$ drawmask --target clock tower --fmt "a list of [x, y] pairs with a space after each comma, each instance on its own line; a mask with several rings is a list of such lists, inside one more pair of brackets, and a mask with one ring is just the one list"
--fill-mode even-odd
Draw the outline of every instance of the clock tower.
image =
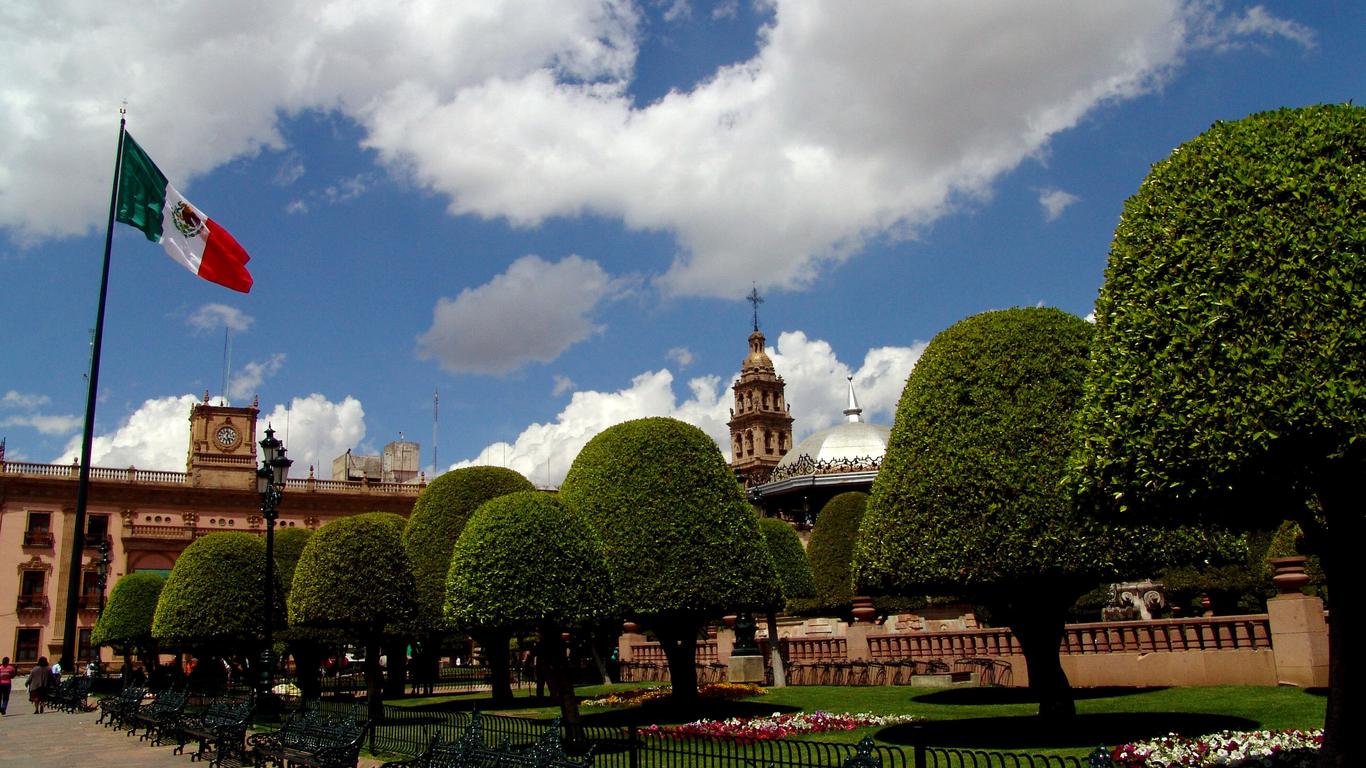
[[255, 440], [255, 429], [259, 409], [256, 400], [250, 407], [236, 407], [210, 404], [207, 392], [204, 402], [192, 406], [190, 417], [191, 425], [187, 469], [191, 485], [195, 487], [252, 490], [256, 489], [257, 454]]

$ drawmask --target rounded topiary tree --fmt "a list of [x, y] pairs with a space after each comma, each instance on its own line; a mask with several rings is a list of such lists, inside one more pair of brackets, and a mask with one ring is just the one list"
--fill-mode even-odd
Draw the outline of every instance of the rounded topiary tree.
[[817, 604], [824, 610], [842, 612], [849, 610], [854, 592], [852, 569], [852, 558], [860, 524], [866, 508], [868, 495], [861, 492], [845, 492], [832, 497], [819, 512], [812, 530], [807, 552], [816, 592]]
[[[793, 605], [815, 597], [816, 589], [807, 555], [799, 536], [791, 524], [777, 518], [762, 517], [759, 521], [760, 529], [767, 550], [775, 568], [786, 609], [791, 611]], [[781, 687], [787, 685], [780, 644], [772, 641], [769, 646], [770, 661], [775, 686]], [[776, 605], [767, 610], [766, 620], [769, 638], [779, 638]]]
[[135, 572], [121, 578], [114, 584], [104, 609], [91, 633], [91, 643], [95, 646], [111, 646], [124, 655], [126, 673], [128, 656], [136, 653], [149, 663], [156, 664], [156, 646], [152, 632], [153, 621], [158, 601], [166, 580], [160, 574], [148, 572]]
[[[161, 592], [153, 622], [153, 636], [161, 646], [217, 655], [230, 655], [258, 645], [263, 628], [265, 545], [261, 537], [239, 532], [215, 532], [203, 536], [186, 547], [177, 560]], [[281, 594], [277, 583], [275, 595]]]
[[291, 587], [299, 556], [313, 532], [306, 528], [288, 527], [277, 530], [274, 536], [274, 548], [275, 570], [278, 575], [283, 592], [283, 596], [286, 600]]
[[495, 498], [480, 506], [469, 520], [453, 550], [446, 591], [446, 615], [458, 626], [476, 630], [534, 631], [538, 636], [538, 655], [546, 661], [552, 695], [558, 697], [564, 719], [577, 723], [578, 710], [572, 681], [567, 669], [563, 632], [584, 629], [610, 615], [615, 608], [601, 544], [583, 521], [569, 515], [557, 497], [540, 491], [523, 491]]
[[[1096, 308], [1096, 341], [1080, 424], [1084, 444], [1072, 474], [1080, 491], [1122, 519], [1149, 516], [1185, 523], [1210, 520], [1240, 527], [1270, 527], [1286, 516], [1295, 519], [1321, 560], [1329, 585], [1350, 577], [1366, 525], [1359, 498], [1366, 457], [1366, 217], [1366, 109], [1350, 105], [1323, 105], [1263, 113], [1215, 125], [1156, 165], [1123, 208]], [[1331, 683], [1323, 754], [1327, 764], [1344, 764], [1350, 725], [1363, 719], [1347, 688], [1363, 685], [1346, 652], [1330, 657]], [[1360, 591], [1334, 590], [1330, 645], [1340, 651], [1359, 643]]]
[[[443, 613], [444, 593], [452, 549], [469, 517], [484, 502], [510, 493], [533, 490], [533, 484], [516, 471], [504, 467], [476, 466], [456, 469], [436, 477], [419, 495], [404, 531], [403, 542], [413, 566], [417, 587], [417, 613], [415, 627], [419, 633], [421, 653], [415, 661], [419, 675], [434, 681], [438, 670], [442, 637], [451, 632]], [[477, 638], [484, 649], [493, 685], [493, 699], [498, 702], [506, 702], [512, 699], [507, 650], [509, 637], [503, 632], [483, 633]]]
[[412, 621], [413, 574], [401, 541], [400, 528], [388, 513], [367, 513], [334, 520], [321, 528], [311, 537], [300, 555], [288, 604], [290, 626], [338, 630], [366, 648], [365, 670], [369, 708], [372, 719], [378, 720], [383, 714], [382, 676], [379, 664], [380, 644], [386, 632]]
[[697, 638], [707, 621], [735, 611], [768, 609], [781, 598], [773, 565], [761, 543], [757, 520], [714, 441], [694, 426], [669, 418], [645, 418], [616, 425], [595, 436], [576, 457], [561, 488], [561, 498], [572, 513], [583, 518], [602, 541], [615, 593], [625, 615], [654, 631], [668, 659], [675, 700], [695, 700], [697, 689], [695, 662]]
[[1068, 609], [1094, 582], [1098, 571], [1086, 546], [1087, 526], [1062, 483], [1067, 460], [1074, 447], [1072, 424], [1087, 367], [1091, 325], [1060, 310], [1036, 308], [989, 312], [962, 320], [933, 338], [911, 373], [899, 403], [884, 462], [873, 486], [854, 550], [855, 586], [902, 594], [961, 594], [986, 604], [1009, 623], [1025, 654], [1031, 691], [1038, 697], [1042, 715], [1069, 715], [1074, 709], [1058, 652]]
[[777, 518], [760, 518], [759, 523], [765, 545], [774, 564], [780, 587], [785, 601], [814, 597], [817, 593], [810, 564], [798, 534], [791, 524]]

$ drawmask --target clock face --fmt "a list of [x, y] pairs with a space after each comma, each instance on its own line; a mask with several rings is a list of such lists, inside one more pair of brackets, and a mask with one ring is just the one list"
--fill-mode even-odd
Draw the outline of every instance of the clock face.
[[236, 429], [229, 425], [224, 425], [217, 430], [215, 434], [215, 439], [218, 445], [224, 449], [229, 449], [235, 447], [239, 439]]

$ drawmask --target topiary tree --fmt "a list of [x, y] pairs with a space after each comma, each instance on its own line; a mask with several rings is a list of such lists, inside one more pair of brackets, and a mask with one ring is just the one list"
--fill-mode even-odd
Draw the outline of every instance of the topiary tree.
[[1074, 442], [1071, 428], [1087, 366], [1091, 325], [1057, 309], [1033, 308], [990, 312], [970, 317], [946, 329], [931, 341], [910, 375], [899, 404], [883, 465], [874, 483], [854, 550], [855, 583], [881, 592], [960, 594], [985, 604], [1009, 624], [1025, 656], [1030, 687], [1044, 716], [1066, 716], [1074, 712], [1070, 688], [1058, 656], [1068, 608], [1098, 580], [1095, 558], [1086, 545], [1088, 528], [1061, 482]]
[[166, 580], [157, 573], [135, 572], [121, 578], [114, 585], [104, 608], [91, 634], [91, 643], [95, 646], [111, 646], [124, 655], [125, 677], [129, 668], [128, 658], [136, 652], [146, 663], [155, 665], [157, 650], [152, 631], [153, 621], [159, 598]]
[[773, 565], [760, 541], [758, 522], [716, 444], [702, 430], [672, 418], [646, 418], [618, 424], [593, 437], [575, 458], [560, 491], [561, 498], [573, 514], [581, 517], [604, 543], [604, 551], [615, 594], [627, 616], [654, 631], [668, 659], [675, 701], [689, 703], [696, 699], [696, 642], [707, 621], [734, 611], [764, 610], [777, 603], [781, 595]]
[[777, 518], [759, 518], [759, 524], [764, 543], [773, 562], [783, 596], [786, 601], [814, 597], [817, 593], [811, 567], [799, 536], [791, 524]]
[[[442, 636], [451, 631], [444, 617], [444, 594], [452, 550], [468, 519], [483, 502], [511, 493], [534, 490], [533, 484], [516, 471], [502, 467], [478, 466], [452, 470], [437, 477], [419, 494], [403, 533], [403, 544], [413, 566], [417, 587], [415, 629], [421, 639], [422, 658], [415, 660], [422, 675], [432, 680], [436, 674]], [[494, 700], [501, 703], [512, 699], [507, 658], [508, 637], [501, 633], [481, 633], [479, 640], [489, 660]]]
[[412, 621], [413, 574], [401, 541], [400, 527], [392, 519], [397, 516], [386, 513], [369, 513], [336, 519], [316, 531], [300, 555], [288, 604], [290, 626], [338, 630], [366, 648], [365, 671], [369, 712], [376, 722], [383, 716], [382, 674], [379, 664], [380, 646], [385, 634]]
[[[265, 543], [260, 537], [240, 532], [214, 532], [199, 538], [186, 547], [177, 560], [160, 594], [152, 626], [153, 637], [161, 646], [213, 656], [228, 656], [241, 653], [243, 649], [259, 647], [263, 630], [263, 603], [265, 571]], [[282, 615], [278, 602], [274, 609]], [[280, 594], [278, 582], [274, 594]], [[255, 654], [242, 654], [253, 659]]]
[[569, 515], [557, 497], [540, 491], [522, 491], [487, 501], [471, 516], [453, 550], [446, 591], [446, 616], [460, 626], [475, 630], [533, 631], [538, 635], [538, 657], [546, 662], [551, 693], [559, 700], [564, 720], [578, 723], [578, 709], [567, 661], [562, 632], [584, 630], [612, 613], [615, 607], [601, 543], [582, 520]]
[[817, 605], [825, 611], [848, 612], [854, 592], [852, 572], [852, 558], [860, 524], [866, 508], [868, 495], [861, 492], [845, 492], [832, 497], [819, 512], [811, 534], [807, 552], [816, 591]]
[[[1215, 125], [1154, 166], [1135, 195], [1125, 203], [1096, 308], [1096, 340], [1080, 423], [1084, 441], [1072, 474], [1077, 488], [1116, 518], [1152, 517], [1180, 523], [1215, 521], [1238, 527], [1269, 527], [1289, 516], [1301, 526], [1307, 544], [1319, 554], [1329, 586], [1349, 580], [1366, 526], [1359, 495], [1366, 464], [1366, 234], [1366, 109], [1348, 104], [1277, 110]], [[1361, 591], [1343, 588], [1333, 592], [1329, 697], [1322, 759], [1325, 765], [1346, 765], [1351, 725], [1360, 721], [1361, 666], [1350, 663], [1350, 648], [1360, 644]]]
[[[816, 596], [816, 589], [807, 555], [800, 538], [793, 526], [781, 519], [764, 517], [759, 519], [760, 530], [765, 546], [774, 565], [787, 611], [797, 601], [808, 600]], [[773, 670], [774, 686], [781, 687], [786, 685], [781, 649], [778, 641], [777, 608], [773, 607], [767, 612], [766, 619], [769, 639], [770, 663]]]
[[287, 599], [291, 586], [299, 557], [313, 532], [306, 528], [288, 527], [279, 529], [274, 533], [274, 550], [275, 570], [279, 577], [284, 599]]

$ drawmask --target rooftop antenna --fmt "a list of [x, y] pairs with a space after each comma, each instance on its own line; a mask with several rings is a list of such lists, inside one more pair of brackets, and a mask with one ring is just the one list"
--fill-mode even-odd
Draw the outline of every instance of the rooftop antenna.
[[752, 291], [746, 298], [753, 306], [753, 331], [759, 332], [758, 307], [764, 300], [757, 290], [757, 284], [752, 284]]
[[434, 386], [433, 399], [432, 455], [433, 476], [435, 476], [439, 471], [437, 438], [438, 434], [439, 412], [439, 388]]
[[224, 332], [223, 374], [221, 394], [224, 400], [224, 404], [227, 404], [227, 395], [229, 390], [231, 363], [230, 328], [225, 325]]

